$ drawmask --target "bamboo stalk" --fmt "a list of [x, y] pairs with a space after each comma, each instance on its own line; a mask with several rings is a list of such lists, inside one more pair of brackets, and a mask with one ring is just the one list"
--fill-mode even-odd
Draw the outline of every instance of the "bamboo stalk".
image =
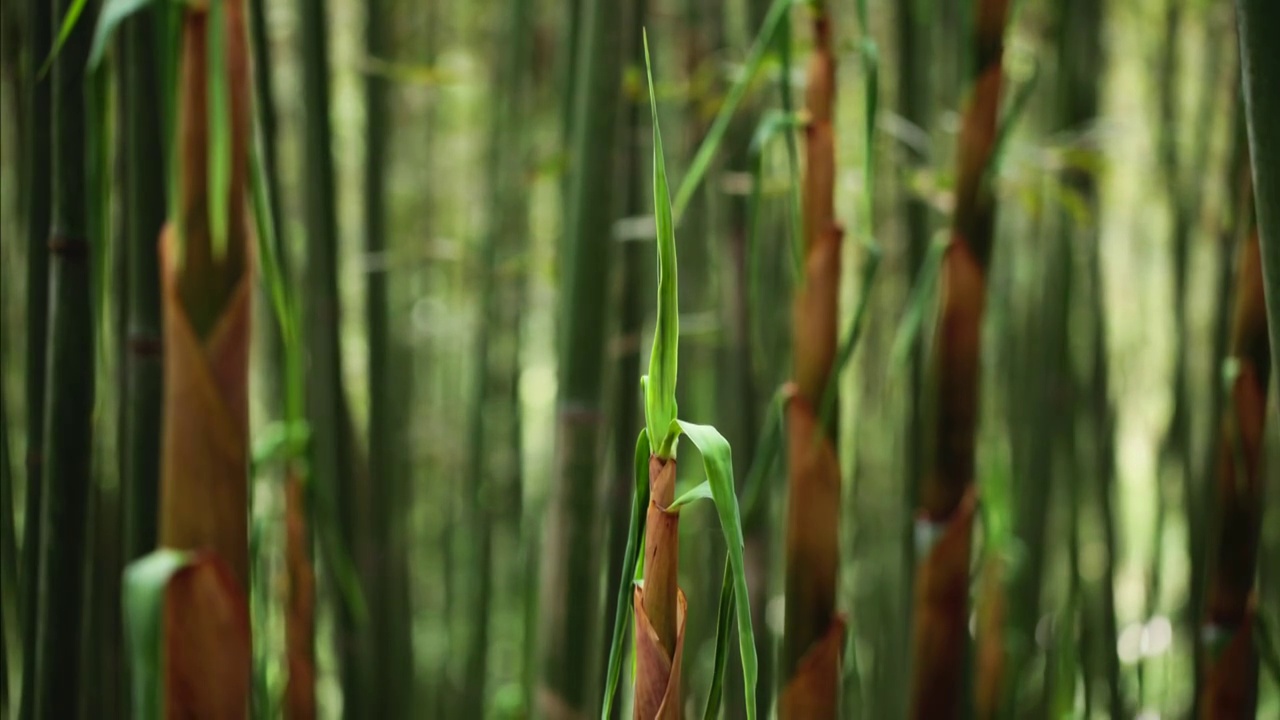
[[932, 461], [922, 479], [917, 535], [930, 539], [921, 549], [916, 581], [915, 627], [911, 718], [957, 718], [962, 712], [964, 652], [966, 648], [969, 564], [975, 503], [974, 473], [982, 317], [985, 306], [986, 276], [993, 240], [995, 200], [987, 173], [995, 143], [1002, 77], [1003, 40], [1009, 0], [979, 0], [974, 21], [974, 87], [959, 136], [958, 179], [951, 237], [941, 268], [940, 308], [931, 367], [937, 392]]
[[845, 623], [836, 613], [835, 596], [839, 566], [838, 534], [841, 478], [834, 437], [817, 415], [830, 380], [836, 352], [842, 230], [834, 213], [835, 147], [833, 119], [836, 85], [832, 32], [825, 5], [814, 6], [814, 47], [809, 61], [806, 101], [809, 116], [805, 131], [805, 174], [803, 180], [803, 215], [804, 249], [803, 275], [794, 300], [793, 320], [794, 334], [795, 392], [787, 408], [789, 487], [786, 557], [786, 602], [781, 677], [785, 678], [779, 708], [781, 718], [835, 718], [839, 708], [840, 665]]
[[621, 4], [615, 0], [589, 0], [583, 3], [573, 85], [569, 144], [573, 167], [566, 179], [568, 203], [561, 302], [561, 335], [557, 411], [556, 457], [549, 512], [542, 548], [536, 713], [551, 718], [594, 712], [599, 692], [595, 653], [599, 588], [595, 500], [603, 425], [603, 362], [607, 277], [612, 243], [607, 241], [612, 225], [613, 187], [614, 143], [620, 97], [621, 45], [619, 41]]
[[[96, 4], [88, 5], [54, 62], [52, 73], [53, 163], [53, 193], [49, 245], [50, 261], [47, 371], [45, 396], [44, 467], [39, 572], [34, 709], [34, 717], [74, 717], [81, 687], [82, 618], [88, 514], [92, 483], [92, 413], [95, 387], [92, 295], [90, 290], [92, 242], [87, 195], [85, 69]], [[55, 3], [56, 16], [63, 19], [73, 6], [71, 0]]]
[[157, 530], [163, 383], [160, 288], [160, 273], [155, 245], [164, 223], [166, 209], [164, 154], [156, 149], [162, 146], [164, 135], [161, 126], [159, 75], [153, 59], [156, 55], [155, 28], [157, 18], [154, 10], [148, 9], [122, 27], [120, 102], [126, 109], [123, 128], [125, 225], [127, 254], [126, 406], [123, 469], [125, 562], [138, 558], [155, 546]]
[[44, 0], [28, 0], [25, 15], [30, 29], [27, 62], [33, 76], [29, 78], [25, 128], [28, 134], [24, 182], [27, 187], [25, 213], [27, 250], [26, 347], [25, 370], [26, 446], [24, 450], [25, 488], [24, 519], [20, 572], [22, 583], [21, 626], [23, 630], [22, 675], [18, 717], [27, 720], [34, 718], [37, 638], [39, 553], [43, 490], [44, 399], [46, 370], [49, 258], [48, 246], [51, 205], [52, 79], [34, 76], [34, 71], [49, 53], [53, 34], [53, 4]]

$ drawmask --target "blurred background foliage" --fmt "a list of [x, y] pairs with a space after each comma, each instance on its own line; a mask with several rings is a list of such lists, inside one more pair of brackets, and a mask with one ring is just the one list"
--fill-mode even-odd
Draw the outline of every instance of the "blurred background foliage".
[[[313, 475], [350, 473], [352, 496], [315, 505], [319, 589], [317, 702], [323, 717], [387, 717], [589, 717], [597, 712], [629, 505], [632, 439], [641, 426], [637, 379], [652, 330], [654, 268], [649, 117], [638, 38], [648, 28], [670, 176], [678, 186], [747, 55], [768, 7], [762, 0], [306, 0], [277, 3], [255, 0], [258, 116], [270, 171], [286, 281], [310, 328], [336, 322], [329, 359], [309, 343], [307, 397], [328, 383], [327, 435], [311, 421]], [[1127, 3], [1016, 1], [1005, 48], [1005, 111], [1026, 100], [989, 175], [1000, 206], [986, 317], [977, 482], [983, 501], [975, 568], [1001, 558], [1011, 618], [1005, 637], [1015, 679], [1008, 717], [1189, 717], [1195, 693], [1194, 660], [1227, 320], [1232, 295], [1241, 112], [1234, 4], [1225, 0], [1138, 0]], [[959, 116], [968, 94], [967, 3], [869, 0], [869, 28], [858, 26], [852, 1], [831, 4], [838, 60], [836, 205], [846, 230], [844, 318], [852, 314], [866, 257], [857, 241], [872, 235], [884, 253], [858, 353], [840, 376], [839, 448], [844, 480], [839, 603], [850, 628], [844, 667], [846, 716], [884, 719], [906, 715], [915, 501], [929, 393], [919, 359], [932, 322], [929, 248], [949, 225]], [[801, 96], [810, 30], [798, 5], [766, 59], [676, 229], [681, 258], [681, 416], [718, 426], [732, 442], [740, 484], [757, 464], [773, 395], [789, 375], [795, 169], [777, 109]], [[0, 97], [0, 374], [5, 523], [22, 539], [26, 496], [28, 284], [27, 96], [43, 58], [32, 55], [31, 3], [9, 0], [2, 6]], [[94, 193], [106, 211], [94, 257], [96, 369], [92, 578], [85, 611], [115, 601], [102, 564], [120, 563], [126, 270], [118, 144], [108, 141]], [[289, 432], [279, 388], [284, 367], [265, 294], [255, 308], [251, 419], [256, 709], [274, 717], [284, 685], [284, 464], [275, 461]], [[752, 600], [762, 661], [761, 701], [768, 703], [782, 621], [783, 463], [764, 467], [758, 499], [744, 504]], [[722, 546], [715, 513], [697, 505], [684, 511], [682, 581], [691, 605], [684, 671], [687, 697], [702, 698], [710, 684]], [[1273, 390], [1267, 438], [1259, 604], [1273, 638], [1280, 629], [1280, 435]], [[22, 663], [15, 541], [3, 568], [5, 701], [15, 718]], [[858, 52], [871, 39], [882, 59], [872, 144], [866, 145], [867, 81]], [[130, 108], [105, 91], [96, 94], [93, 132], [115, 139]], [[357, 678], [343, 673], [335, 643], [349, 621], [367, 653]], [[1264, 666], [1258, 717], [1280, 716], [1280, 686]], [[310, 267], [331, 252], [336, 287], [315, 281]], [[731, 671], [726, 717], [741, 717], [741, 692]], [[95, 81], [117, 87], [120, 48]], [[345, 599], [333, 575], [353, 571], [358, 589]], [[93, 696], [124, 698], [106, 672]], [[91, 717], [120, 717], [124, 699], [98, 709]], [[345, 619], [344, 603], [364, 603], [364, 618]], [[701, 469], [682, 463], [682, 486]], [[868, 187], [868, 153], [879, 170]]]

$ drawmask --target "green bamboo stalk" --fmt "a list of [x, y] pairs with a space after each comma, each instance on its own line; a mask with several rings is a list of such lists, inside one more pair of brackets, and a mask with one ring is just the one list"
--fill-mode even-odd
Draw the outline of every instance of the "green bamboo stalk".
[[[10, 650], [10, 639], [16, 639], [20, 627], [17, 616], [21, 603], [21, 590], [17, 556], [18, 548], [14, 525], [13, 475], [10, 460], [10, 447], [7, 400], [4, 385], [0, 382], [0, 712], [7, 717], [16, 717], [16, 709], [11, 706], [12, 698], [16, 696], [9, 683], [9, 670], [12, 661], [21, 657]], [[0, 320], [0, 341], [7, 341], [6, 325]]]
[[[335, 175], [331, 151], [332, 143], [326, 10], [326, 0], [299, 0], [301, 63], [303, 67], [302, 95], [304, 111], [303, 193], [305, 224], [309, 240], [305, 275], [307, 343], [311, 357], [306, 384], [312, 454], [310, 466], [323, 517], [318, 522], [329, 523], [341, 551], [357, 557], [356, 546], [360, 516], [356, 500], [355, 456], [349, 442], [350, 417], [342, 379]], [[335, 596], [346, 598], [340, 605], [336, 635], [345, 713], [355, 716], [366, 715], [369, 707], [367, 661], [356, 612], [343, 592], [335, 572], [329, 574]]]
[[28, 94], [25, 125], [28, 133], [26, 165], [24, 169], [27, 266], [25, 393], [26, 424], [24, 529], [21, 553], [23, 653], [22, 689], [18, 716], [23, 720], [34, 719], [36, 640], [40, 535], [43, 489], [44, 402], [47, 342], [48, 273], [48, 235], [51, 206], [51, 150], [52, 144], [51, 103], [52, 78], [37, 76], [36, 71], [51, 49], [53, 32], [52, 4], [44, 0], [30, 0], [26, 5], [29, 44], [25, 66], [29, 75], [26, 84]]
[[[921, 2], [898, 3], [897, 31], [898, 49], [898, 114], [921, 131], [920, 138], [930, 138], [935, 54], [930, 37], [930, 12]], [[919, 478], [923, 470], [925, 417], [923, 411], [925, 359], [923, 338], [918, 335], [912, 344], [909, 363], [909, 391], [905, 400], [909, 407], [906, 412], [902, 493], [901, 580], [898, 591], [903, 603], [912, 596], [915, 564], [914, 523]], [[929, 208], [924, 198], [910, 187], [911, 175], [928, 165], [930, 147], [905, 147], [907, 176], [902, 184], [901, 212], [905, 219], [908, 267], [912, 277], [917, 277], [922, 270], [931, 233]], [[910, 668], [910, 616], [895, 612], [895, 626], [891, 633], [890, 660], [876, 665], [886, 667], [892, 690], [878, 695], [887, 703], [881, 710], [887, 717], [903, 717], [906, 712], [907, 684]]]
[[158, 511], [161, 411], [163, 387], [159, 264], [155, 246], [166, 216], [166, 177], [163, 144], [160, 80], [155, 64], [157, 13], [149, 8], [125, 23], [119, 45], [121, 70], [119, 104], [128, 110], [123, 112], [122, 143], [124, 183], [124, 243], [128, 249], [127, 286], [126, 382], [127, 386], [123, 473], [126, 562], [138, 558], [155, 547]]
[[595, 655], [599, 588], [595, 498], [602, 427], [604, 327], [614, 201], [613, 184], [603, 180], [613, 177], [615, 135], [621, 87], [620, 3], [610, 0], [588, 0], [583, 7], [582, 36], [577, 57], [568, 188], [569, 204], [563, 252], [565, 258], [560, 313], [562, 330], [559, 367], [556, 463], [541, 563], [538, 714], [556, 714], [556, 708], [584, 714], [594, 711], [599, 695]]
[[[396, 373], [401, 354], [390, 331], [392, 311], [388, 297], [388, 262], [380, 261], [367, 276], [366, 295], [369, 359], [369, 445], [371, 513], [376, 562], [369, 580], [374, 601], [378, 604], [370, 639], [377, 669], [370, 679], [371, 714], [386, 717], [401, 717], [412, 710], [412, 672], [411, 621], [400, 600], [399, 588], [408, 581], [403, 539], [401, 487], [404, 482], [403, 429], [398, 419], [404, 417], [406, 401]], [[364, 218], [365, 251], [369, 259], [387, 257], [385, 177], [391, 131], [388, 110], [388, 81], [382, 76], [372, 73], [365, 78], [366, 123], [365, 131]], [[368, 56], [385, 60], [390, 55], [391, 4], [378, 0], [368, 2], [365, 43]]]
[[[532, 62], [528, 29], [533, 8], [528, 0], [512, 0], [508, 8], [508, 26], [495, 38], [494, 105], [491, 109], [486, 173], [490, 200], [489, 223], [481, 246], [480, 319], [471, 360], [477, 371], [469, 407], [469, 483], [465, 492], [465, 513], [476, 544], [471, 558], [470, 637], [464, 661], [465, 684], [460, 712], [475, 717], [484, 716], [493, 587], [493, 550], [497, 500], [503, 491], [519, 490], [519, 446], [508, 446], [518, 435], [497, 428], [518, 426], [519, 408], [515, 393], [519, 370], [519, 313], [525, 284], [512, 276], [527, 233], [522, 132], [515, 119], [527, 116], [527, 69]], [[486, 439], [497, 436], [496, 445]]]
[[[45, 419], [44, 471], [38, 593], [36, 679], [33, 717], [73, 717], [77, 710], [80, 681], [86, 530], [92, 481], [92, 417], [95, 379], [90, 257], [94, 239], [90, 237], [87, 191], [85, 69], [97, 3], [90, 3], [73, 29], [52, 66], [53, 200], [49, 238], [50, 266], [49, 342]], [[54, 5], [58, 16], [65, 19], [75, 0], [61, 0]]]
[[[1280, 348], [1280, 96], [1273, 89], [1280, 86], [1280, 45], [1273, 41], [1280, 29], [1280, 6], [1263, 0], [1236, 0], [1252, 169], [1271, 348]], [[1280, 351], [1272, 354], [1273, 376], [1280, 377]]]

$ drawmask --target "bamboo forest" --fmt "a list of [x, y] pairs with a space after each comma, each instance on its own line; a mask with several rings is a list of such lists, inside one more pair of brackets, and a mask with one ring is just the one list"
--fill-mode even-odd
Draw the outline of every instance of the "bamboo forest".
[[0, 719], [711, 720], [1231, 720], [1280, 718], [1280, 401], [1280, 57], [1280, 1], [1257, 0], [0, 0]]

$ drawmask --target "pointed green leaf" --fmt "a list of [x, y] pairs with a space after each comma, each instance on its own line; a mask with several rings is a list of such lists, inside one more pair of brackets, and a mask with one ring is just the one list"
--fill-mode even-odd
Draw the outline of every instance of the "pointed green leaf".
[[152, 3], [155, 0], [107, 0], [102, 6], [97, 22], [88, 60], [89, 69], [95, 69], [100, 63], [109, 41], [120, 24], [132, 15]]
[[226, 253], [230, 201], [231, 125], [227, 66], [225, 58], [225, 11], [224, 0], [211, 0], [208, 10], [207, 35], [207, 74], [209, 148], [208, 168], [209, 218], [210, 240], [213, 258], [220, 259]]
[[682, 507], [702, 499], [713, 499], [709, 481], [705, 480], [680, 495], [667, 507], [668, 512], [674, 512], [678, 510]]
[[890, 354], [890, 369], [904, 367], [909, 353], [920, 331], [927, 307], [932, 307], [931, 299], [935, 296], [937, 279], [945, 252], [951, 241], [944, 235], [935, 240], [930, 246], [922, 264], [920, 272], [910, 294], [907, 305], [907, 309], [895, 335]]
[[86, 5], [86, 0], [75, 0], [74, 4], [70, 6], [64, 16], [57, 35], [54, 46], [49, 55], [44, 61], [37, 74], [37, 79], [43, 79], [51, 68], [53, 63], [73, 31]]
[[134, 717], [140, 720], [151, 720], [162, 716], [164, 651], [163, 638], [163, 610], [166, 587], [172, 576], [191, 562], [192, 553], [165, 548], [160, 548], [128, 565], [124, 571], [123, 590], [124, 619], [133, 689]]
[[730, 564], [726, 563], [718, 607], [717, 620], [716, 645], [713, 666], [712, 682], [703, 720], [717, 720], [722, 702], [724, 682], [728, 659], [731, 634], [731, 626], [734, 615], [734, 596], [732, 570]]
[[738, 503], [734, 490], [734, 479], [730, 446], [723, 436], [713, 427], [676, 420], [673, 424], [673, 434], [682, 433], [695, 445], [702, 457], [707, 481], [710, 485], [728, 553], [728, 564], [732, 574], [739, 641], [742, 661], [747, 718], [752, 720], [756, 718], [755, 692], [758, 675], [758, 659], [754, 641], [748, 589], [746, 583], [743, 534]]
[[670, 425], [676, 418], [677, 409], [675, 392], [677, 372], [678, 318], [678, 291], [675, 240], [670, 197], [657, 112], [652, 70], [646, 34], [643, 39], [653, 127], [653, 185], [658, 261], [658, 308], [645, 397], [647, 427], [651, 448], [661, 458], [670, 458], [674, 452], [674, 437], [668, 435]]
[[602, 720], [609, 720], [613, 702], [620, 680], [622, 657], [626, 643], [626, 633], [631, 615], [633, 579], [643, 552], [643, 540], [649, 502], [648, 467], [650, 448], [647, 431], [641, 431], [636, 444], [634, 470], [635, 489], [633, 496], [630, 525], [623, 567], [619, 583], [614, 626], [607, 669], [606, 686], [601, 715]]
[[733, 116], [751, 84], [759, 72], [776, 33], [794, 0], [774, 0], [751, 47], [742, 72], [727, 92], [724, 101], [677, 190], [673, 208], [674, 221], [678, 224], [695, 192], [710, 166], [716, 151], [726, 134]]

